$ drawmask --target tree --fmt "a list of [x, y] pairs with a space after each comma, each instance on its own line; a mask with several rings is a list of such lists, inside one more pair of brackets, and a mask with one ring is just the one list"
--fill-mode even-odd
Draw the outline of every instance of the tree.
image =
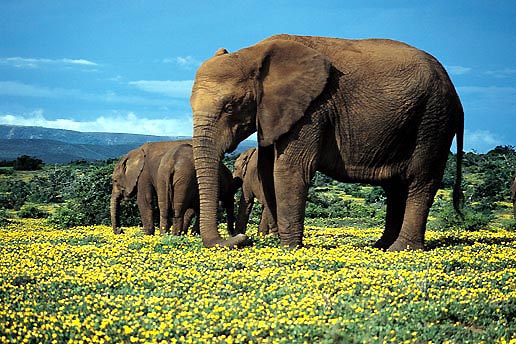
[[32, 171], [41, 169], [43, 162], [42, 160], [37, 158], [25, 155], [21, 155], [23, 156], [18, 157], [14, 163], [14, 168], [15, 170], [19, 170]]

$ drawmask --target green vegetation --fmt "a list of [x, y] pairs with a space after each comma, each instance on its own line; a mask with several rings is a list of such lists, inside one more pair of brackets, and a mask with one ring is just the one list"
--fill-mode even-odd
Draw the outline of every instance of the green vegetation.
[[[111, 176], [116, 160], [91, 163], [84, 161], [76, 161], [66, 165], [50, 165], [36, 171], [16, 171], [11, 168], [3, 167], [0, 176], [0, 208], [7, 209], [19, 217], [29, 217], [27, 207], [46, 209], [33, 217], [48, 217], [52, 224], [62, 228], [79, 225], [110, 224], [109, 203], [111, 188]], [[493, 224], [510, 228], [515, 226], [508, 216], [510, 205], [510, 184], [516, 171], [516, 153], [513, 146], [499, 146], [486, 154], [466, 153], [463, 166], [464, 218], [459, 217], [452, 208], [449, 194], [455, 180], [455, 156], [451, 154], [443, 180], [443, 188], [436, 198], [431, 211], [429, 224], [429, 228], [460, 228], [471, 231], [480, 229]], [[320, 173], [316, 173], [310, 189], [306, 210], [306, 224], [365, 227], [381, 226], [385, 217], [385, 196], [382, 188], [358, 184], [347, 184], [338, 182]], [[135, 200], [122, 202], [122, 226], [136, 226], [140, 223]], [[261, 207], [256, 205], [250, 219], [251, 224], [259, 224]], [[225, 156], [224, 163], [232, 169], [236, 154]], [[22, 157], [18, 160], [26, 161], [27, 157]], [[241, 197], [239, 191], [235, 198]]]

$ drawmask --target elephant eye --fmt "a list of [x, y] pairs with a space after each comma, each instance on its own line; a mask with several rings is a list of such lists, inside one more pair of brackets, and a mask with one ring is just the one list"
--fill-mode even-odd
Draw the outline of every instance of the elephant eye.
[[223, 109], [225, 113], [231, 114], [233, 112], [233, 108], [232, 104], [228, 103], [224, 106], [224, 109]]

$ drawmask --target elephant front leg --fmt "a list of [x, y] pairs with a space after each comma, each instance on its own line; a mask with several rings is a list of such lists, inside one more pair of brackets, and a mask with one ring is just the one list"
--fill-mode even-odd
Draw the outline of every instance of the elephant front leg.
[[305, 179], [301, 169], [295, 170], [291, 168], [281, 168], [276, 164], [274, 172], [274, 186], [276, 199], [278, 232], [280, 239], [280, 245], [292, 248], [298, 248], [303, 246], [302, 242], [303, 238], [305, 209], [309, 184]]
[[185, 210], [184, 210], [179, 207], [180, 208], [174, 208], [173, 229], [172, 234], [175, 235], [181, 235], [183, 232], [184, 222]]
[[270, 210], [267, 206], [264, 205], [263, 208], [258, 233], [261, 235], [266, 235], [271, 233], [277, 235], [278, 231], [277, 227]]
[[264, 205], [263, 210], [262, 217], [261, 221], [264, 221], [267, 227], [267, 232], [273, 234], [278, 235], [278, 230], [276, 222], [269, 208], [268, 207]]
[[266, 212], [267, 207], [263, 207], [263, 208], [259, 225], [258, 235], [265, 235], [269, 234], [269, 225]]
[[[192, 208], [188, 208], [190, 209], [187, 209], [184, 215], [183, 225], [182, 232], [184, 235], [188, 234], [188, 228], [189, 228], [192, 221], [192, 220], [196, 214], [195, 210]], [[192, 232], [194, 232], [194, 229], [192, 229]], [[198, 230], [197, 233], [198, 235]]]
[[160, 206], [160, 234], [163, 235], [167, 234], [169, 232], [171, 225], [170, 216], [170, 211], [167, 207], [163, 207], [163, 210]]
[[381, 238], [375, 243], [374, 247], [386, 250], [393, 244], [398, 237], [403, 223], [404, 216], [407, 198], [407, 187], [399, 182], [395, 184], [389, 185], [384, 187], [387, 198], [387, 204], [385, 228]]
[[144, 188], [138, 188], [137, 202], [142, 222], [143, 228], [144, 233], [148, 235], [154, 235], [155, 231], [153, 220], [153, 195], [152, 190], [141, 190]]
[[246, 197], [244, 194], [243, 190], [240, 198], [235, 228], [235, 234], [245, 234], [250, 214], [252, 210], [254, 202], [254, 196]]

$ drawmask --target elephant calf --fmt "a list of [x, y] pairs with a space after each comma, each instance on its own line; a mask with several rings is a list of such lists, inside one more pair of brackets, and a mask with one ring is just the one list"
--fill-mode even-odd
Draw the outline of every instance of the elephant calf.
[[251, 148], [240, 154], [235, 163], [235, 167], [233, 175], [235, 183], [242, 185], [242, 194], [239, 202], [239, 206], [235, 229], [237, 233], [245, 233], [250, 213], [251, 213], [255, 198], [263, 205], [263, 209], [259, 226], [259, 234], [265, 235], [270, 232], [277, 233], [277, 225], [266, 202], [263, 186], [258, 176], [258, 171], [257, 166], [258, 160], [257, 158], [258, 154], [256, 148]]
[[[173, 182], [178, 188], [176, 195], [177, 202], [181, 204], [180, 214], [184, 217], [177, 221], [177, 233], [185, 232], [196, 211], [192, 207], [198, 209], [198, 194], [192, 157], [191, 140], [179, 140], [177, 141], [149, 142], [129, 152], [121, 158], [115, 166], [112, 178], [111, 211], [111, 218], [113, 230], [115, 234], [123, 233], [120, 227], [120, 204], [123, 199], [128, 200], [136, 195], [144, 233], [151, 235], [155, 232], [153, 220], [153, 202], [156, 195], [158, 195], [158, 206], [160, 210], [160, 231], [163, 235], [170, 227], [169, 216], [173, 213], [167, 202], [162, 195], [160, 203], [159, 193], [166, 194], [169, 184], [165, 185], [165, 176], [175, 178]], [[232, 234], [234, 219], [234, 207], [233, 203], [234, 191], [231, 173], [226, 167], [221, 164], [221, 190], [222, 199], [228, 215], [228, 229]], [[186, 190], [191, 193], [186, 194], [180, 190]]]
[[191, 142], [191, 140], [181, 140], [177, 141], [150, 142], [130, 151], [119, 160], [114, 169], [112, 177], [112, 189], [110, 205], [112, 227], [115, 234], [121, 233], [120, 222], [120, 204], [123, 199], [128, 200], [136, 195], [138, 207], [140, 214], [144, 232], [151, 235], [154, 234], [153, 213], [153, 202], [156, 192], [157, 171], [163, 155], [172, 149], [182, 144]]
[[[158, 201], [160, 212], [160, 233], [168, 232], [171, 226], [169, 214], [173, 214], [173, 234], [177, 235], [182, 233], [186, 234], [193, 213], [199, 214], [199, 195], [193, 159], [193, 150], [190, 143], [184, 143], [167, 152], [162, 158], [157, 173], [157, 189]], [[233, 178], [231, 173], [225, 165], [221, 163], [219, 165], [220, 173], [219, 181], [220, 193], [219, 198], [226, 211], [228, 231], [230, 235], [234, 235], [234, 195]], [[194, 211], [185, 216], [188, 209], [193, 209]]]

